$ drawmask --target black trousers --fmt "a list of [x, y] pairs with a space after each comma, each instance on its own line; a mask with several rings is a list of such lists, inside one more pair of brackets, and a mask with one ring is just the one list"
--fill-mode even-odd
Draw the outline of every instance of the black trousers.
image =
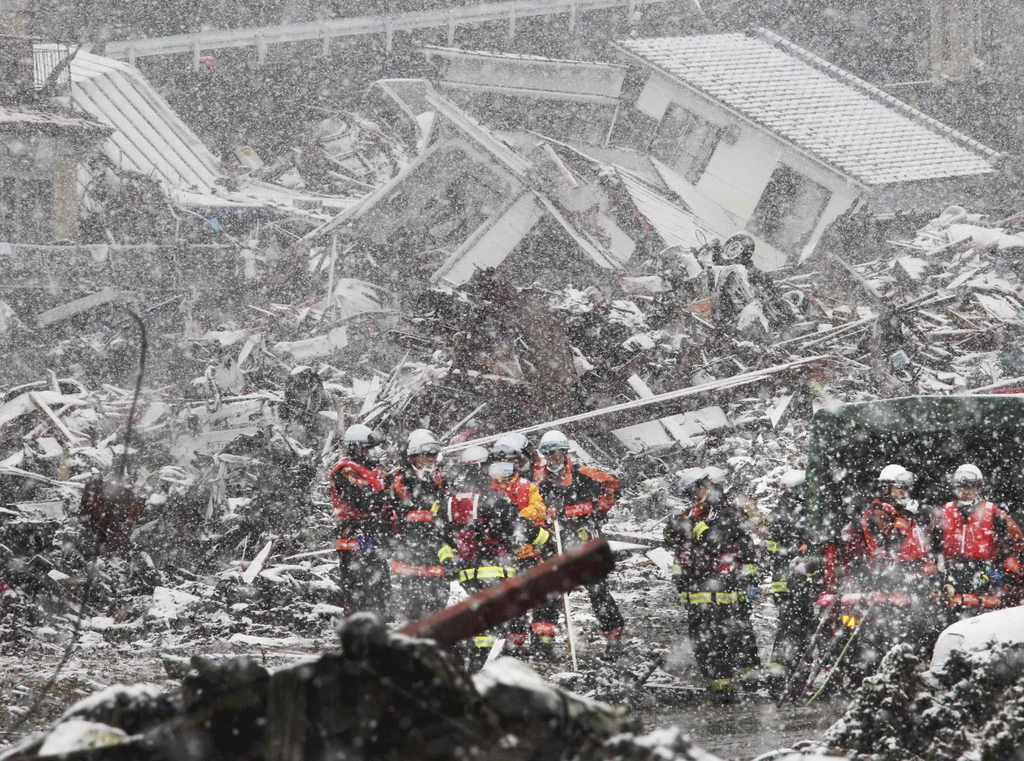
[[[621, 636], [625, 622], [618, 605], [611, 594], [606, 579], [586, 587], [595, 616], [602, 631], [608, 638], [617, 638]], [[600, 536], [596, 519], [589, 518], [581, 520], [567, 520], [559, 527], [563, 551], [583, 544]], [[562, 607], [562, 598], [556, 595], [534, 609], [533, 620], [533, 631], [535, 638], [553, 633]]]
[[446, 606], [450, 591], [449, 582], [443, 577], [423, 577], [399, 575], [393, 573], [391, 579], [394, 600], [396, 604], [396, 612], [408, 621], [412, 622], [444, 608]]
[[778, 613], [778, 625], [769, 664], [769, 675], [784, 679], [797, 661], [803, 656], [818, 622], [819, 615], [814, 606], [814, 592], [810, 589], [797, 588], [790, 582], [791, 591], [774, 593], [773, 597]]
[[374, 551], [345, 550], [338, 552], [339, 564], [341, 575], [341, 606], [345, 608], [348, 614], [361, 611], [375, 612], [387, 619], [391, 593], [390, 569], [385, 559]]

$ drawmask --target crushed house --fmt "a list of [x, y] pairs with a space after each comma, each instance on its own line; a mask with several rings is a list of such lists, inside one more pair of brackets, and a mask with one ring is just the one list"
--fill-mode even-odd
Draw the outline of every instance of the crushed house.
[[647, 151], [657, 163], [666, 183], [703, 219], [712, 213], [753, 234], [759, 243], [756, 264], [768, 270], [808, 258], [828, 225], [851, 207], [865, 203], [874, 215], [944, 206], [952, 196], [976, 207], [984, 207], [997, 153], [765, 29], [754, 35], [738, 33], [627, 40], [615, 44], [618, 50], [647, 74], [628, 104], [623, 103], [610, 142]]
[[33, 48], [32, 40], [24, 37], [0, 36], [0, 183], [0, 243], [44, 243], [78, 239], [78, 198], [79, 172], [85, 158], [95, 151], [111, 131], [105, 126], [92, 121], [55, 112], [46, 108], [48, 96], [63, 94], [67, 81], [59, 70], [51, 78], [40, 78], [37, 73], [42, 58]]
[[536, 135], [519, 135], [515, 143], [493, 132], [423, 80], [381, 80], [372, 87], [366, 102], [380, 120], [399, 125], [422, 148], [416, 159], [392, 181], [305, 237], [309, 243], [334, 234], [344, 246], [352, 243], [405, 279], [456, 285], [466, 282], [478, 269], [496, 268], [518, 283], [608, 283], [629, 260], [637, 246], [602, 206], [602, 196], [576, 178], [546, 142]]

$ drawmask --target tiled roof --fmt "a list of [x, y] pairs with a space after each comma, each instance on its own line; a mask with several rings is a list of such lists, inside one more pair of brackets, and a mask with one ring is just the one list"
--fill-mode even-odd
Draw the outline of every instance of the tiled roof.
[[927, 116], [882, 91], [764, 29], [758, 37], [739, 33], [625, 40], [618, 46], [673, 78], [684, 82], [848, 175], [872, 185], [991, 173], [993, 151]]

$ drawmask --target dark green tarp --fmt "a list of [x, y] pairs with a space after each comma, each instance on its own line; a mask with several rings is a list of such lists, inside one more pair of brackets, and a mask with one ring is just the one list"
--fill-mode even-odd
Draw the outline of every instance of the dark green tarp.
[[913, 495], [922, 503], [921, 522], [926, 524], [933, 510], [951, 498], [950, 476], [959, 465], [971, 461], [987, 476], [986, 497], [1016, 512], [1024, 507], [1024, 395], [937, 396], [911, 397], [843, 405], [817, 411], [813, 418], [808, 457], [807, 495], [810, 519], [823, 540], [833, 538], [847, 521], [859, 516], [876, 493], [876, 479], [880, 470], [889, 463], [897, 463], [913, 471], [917, 478]]

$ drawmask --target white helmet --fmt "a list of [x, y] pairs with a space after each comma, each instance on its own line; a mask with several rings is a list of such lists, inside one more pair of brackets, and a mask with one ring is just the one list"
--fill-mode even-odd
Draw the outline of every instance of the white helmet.
[[880, 472], [877, 481], [880, 486], [884, 486], [904, 488], [909, 490], [913, 485], [915, 478], [911, 472], [902, 466], [897, 464], [891, 464], [884, 467]]
[[801, 489], [805, 485], [806, 479], [806, 474], [804, 470], [795, 470], [787, 470], [780, 479], [779, 484], [780, 491], [789, 491]]
[[482, 464], [488, 460], [489, 456], [489, 452], [485, 447], [478, 445], [472, 445], [463, 450], [460, 456], [460, 464], [467, 465]]
[[567, 437], [560, 431], [556, 430], [552, 430], [545, 433], [539, 441], [538, 449], [541, 454], [546, 454], [553, 451], [570, 449], [570, 443]]
[[494, 460], [518, 460], [522, 455], [528, 443], [525, 437], [521, 434], [511, 434], [501, 438], [492, 446], [491, 453]]
[[348, 446], [353, 446], [370, 447], [374, 445], [374, 436], [373, 432], [368, 426], [361, 424], [355, 424], [348, 427], [344, 433], [343, 438], [343, 443]]
[[974, 486], [981, 487], [985, 481], [982, 473], [979, 468], [972, 464], [963, 464], [955, 471], [952, 481], [954, 486]]
[[708, 477], [705, 469], [700, 467], [690, 467], [679, 472], [673, 486], [673, 490], [677, 495], [684, 496], [692, 496], [702, 484], [706, 482]]
[[423, 454], [438, 454], [442, 447], [432, 432], [423, 428], [412, 431], [409, 435], [406, 450], [406, 454], [410, 457]]

